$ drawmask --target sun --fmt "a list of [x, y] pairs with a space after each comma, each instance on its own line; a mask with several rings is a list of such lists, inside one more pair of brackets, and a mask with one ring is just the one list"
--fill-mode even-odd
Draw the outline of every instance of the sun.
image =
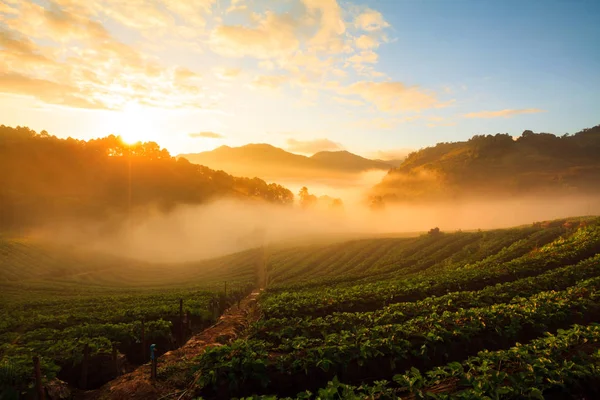
[[158, 134], [158, 125], [155, 117], [155, 113], [152, 109], [136, 105], [129, 105], [122, 110], [116, 113], [111, 119], [112, 132], [120, 136], [123, 141], [128, 144], [133, 144], [139, 142], [156, 141]]

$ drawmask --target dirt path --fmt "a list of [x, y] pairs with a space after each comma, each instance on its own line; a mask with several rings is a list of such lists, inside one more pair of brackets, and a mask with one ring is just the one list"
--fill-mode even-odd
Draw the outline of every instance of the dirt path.
[[129, 373], [109, 382], [100, 389], [78, 393], [75, 398], [79, 400], [110, 400], [132, 399], [147, 400], [188, 399], [192, 397], [185, 391], [188, 382], [175, 379], [160, 380], [160, 370], [168, 366], [170, 376], [184, 375], [190, 367], [184, 361], [192, 359], [204, 351], [208, 346], [219, 346], [240, 336], [250, 324], [258, 318], [258, 313], [255, 306], [259, 291], [255, 291], [240, 302], [240, 307], [234, 306], [229, 309], [222, 315], [217, 323], [189, 339], [187, 343], [178, 349], [166, 353], [158, 358], [159, 379], [155, 382], [150, 381], [150, 364], [146, 364]]

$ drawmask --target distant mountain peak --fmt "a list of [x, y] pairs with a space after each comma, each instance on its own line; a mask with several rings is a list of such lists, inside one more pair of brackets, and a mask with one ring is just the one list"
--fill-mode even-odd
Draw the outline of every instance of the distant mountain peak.
[[393, 168], [390, 164], [365, 158], [344, 150], [334, 151], [320, 151], [309, 157], [293, 153], [266, 143], [251, 143], [238, 147], [230, 147], [222, 146], [214, 150], [196, 154], [183, 154], [179, 156], [187, 158], [191, 162], [222, 170], [239, 175], [265, 177], [282, 179], [301, 176], [314, 176], [315, 170], [324, 176], [357, 173], [375, 169], [386, 170]]

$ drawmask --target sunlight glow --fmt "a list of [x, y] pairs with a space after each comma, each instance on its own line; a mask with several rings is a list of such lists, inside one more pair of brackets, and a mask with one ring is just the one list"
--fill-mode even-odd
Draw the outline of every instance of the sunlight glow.
[[140, 106], [139, 104], [133, 103], [125, 107], [123, 111], [115, 112], [111, 117], [108, 123], [112, 133], [121, 136], [124, 142], [131, 144], [140, 142], [156, 141], [160, 136], [159, 124], [157, 124], [155, 112], [152, 108]]

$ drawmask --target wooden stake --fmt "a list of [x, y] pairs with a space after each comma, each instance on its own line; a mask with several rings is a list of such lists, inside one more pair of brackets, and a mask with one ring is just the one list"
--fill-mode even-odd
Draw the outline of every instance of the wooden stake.
[[152, 381], [156, 380], [157, 374], [157, 357], [155, 353], [156, 347], [155, 343], [150, 346], [151, 367], [151, 375], [150, 377]]
[[83, 359], [81, 373], [81, 380], [80, 385], [83, 390], [87, 389], [87, 384], [89, 357], [89, 348], [88, 344], [85, 344], [83, 354]]
[[34, 356], [33, 359], [35, 379], [35, 384], [37, 395], [37, 399], [40, 400], [45, 400], [45, 393], [44, 388], [42, 382], [41, 373], [40, 360], [38, 356]]

